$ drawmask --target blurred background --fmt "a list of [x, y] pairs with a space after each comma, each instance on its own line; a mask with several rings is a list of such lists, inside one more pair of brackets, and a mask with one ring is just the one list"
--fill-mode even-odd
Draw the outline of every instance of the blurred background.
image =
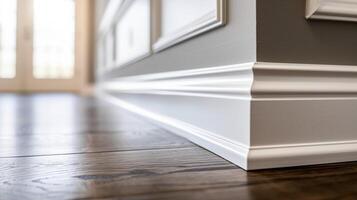
[[93, 81], [93, 71], [94, 55], [93, 51], [94, 37], [94, 1], [81, 0], [0, 0], [0, 92], [66, 92], [87, 93], [91, 91], [91, 84]]

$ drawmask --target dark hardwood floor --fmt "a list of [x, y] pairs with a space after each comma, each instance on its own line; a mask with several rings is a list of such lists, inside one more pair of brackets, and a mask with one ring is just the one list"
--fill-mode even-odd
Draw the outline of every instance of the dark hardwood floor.
[[94, 98], [62, 94], [16, 95], [4, 94], [0, 97], [0, 200], [85, 199], [167, 199], [171, 200], [180, 199], [188, 200], [193, 199], [300, 199], [357, 199], [357, 163], [348, 163], [246, 172], [221, 158], [163, 129], [149, 123], [140, 118], [118, 108]]

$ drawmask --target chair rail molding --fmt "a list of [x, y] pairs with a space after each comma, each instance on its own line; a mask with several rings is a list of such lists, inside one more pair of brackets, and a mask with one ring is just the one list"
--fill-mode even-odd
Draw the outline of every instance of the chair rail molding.
[[[174, 45], [184, 41], [193, 37], [211, 30], [224, 25], [226, 22], [226, 0], [209, 0], [215, 2], [215, 5], [211, 9], [202, 11], [198, 10], [198, 11], [194, 13], [202, 13], [199, 15], [185, 16], [181, 17], [178, 15], [188, 15], [184, 12], [178, 13], [171, 10], [167, 9], [166, 13], [174, 13], [172, 17], [170, 18], [166, 16], [161, 12], [167, 8], [163, 8], [164, 4], [166, 0], [161, 0], [155, 3], [156, 10], [160, 13], [159, 16], [156, 16], [156, 21], [159, 21], [153, 24], [159, 24], [159, 27], [155, 27], [157, 36], [156, 41], [153, 46], [153, 50], [157, 52], [161, 51]], [[165, 27], [169, 24], [176, 24], [173, 22], [167, 23], [163, 23], [167, 18], [173, 20], [181, 20], [182, 18], [186, 20], [185, 24], [179, 23], [181, 26], [172, 28], [170, 27]], [[176, 3], [180, 2], [185, 5], [187, 3], [184, 1], [170, 1]], [[179, 6], [174, 7], [172, 6], [167, 6], [177, 10]], [[191, 19], [187, 21], [187, 18]], [[202, 9], [202, 7], [198, 9]]]
[[105, 81], [98, 86], [99, 96], [117, 105], [143, 116], [207, 149], [247, 170], [328, 163], [357, 160], [357, 122], [357, 70], [357, 66], [302, 64], [278, 63], [259, 63], [247, 63], [207, 68], [123, 77]]
[[342, 21], [348, 21], [357, 22], [357, 0], [307, 0], [306, 7], [306, 18], [311, 19], [333, 20]]

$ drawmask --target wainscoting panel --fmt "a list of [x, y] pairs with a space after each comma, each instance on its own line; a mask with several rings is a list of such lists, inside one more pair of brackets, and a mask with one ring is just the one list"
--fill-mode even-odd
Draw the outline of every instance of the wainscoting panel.
[[160, 24], [156, 31], [159, 31], [157, 41], [153, 46], [154, 51], [160, 51], [190, 38], [223, 25], [226, 23], [226, 0], [159, 0], [156, 5], [159, 15], [157, 18], [160, 22], [155, 24]]
[[115, 27], [115, 48], [116, 46], [115, 55], [115, 66], [122, 66], [134, 62], [143, 58], [151, 54], [151, 27], [150, 23], [151, 19], [150, 10], [150, 0], [133, 0], [131, 1], [127, 1], [124, 3], [131, 4], [127, 6], [124, 12], [119, 19]]

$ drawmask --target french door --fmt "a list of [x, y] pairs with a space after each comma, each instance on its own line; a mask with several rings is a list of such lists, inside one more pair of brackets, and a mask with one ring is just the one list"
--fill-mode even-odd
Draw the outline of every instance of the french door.
[[27, 92], [38, 91], [77, 91], [80, 86], [80, 73], [76, 56], [76, 51], [77, 47], [76, 40], [76, 0], [0, 0], [0, 92], [5, 91], [23, 91]]

